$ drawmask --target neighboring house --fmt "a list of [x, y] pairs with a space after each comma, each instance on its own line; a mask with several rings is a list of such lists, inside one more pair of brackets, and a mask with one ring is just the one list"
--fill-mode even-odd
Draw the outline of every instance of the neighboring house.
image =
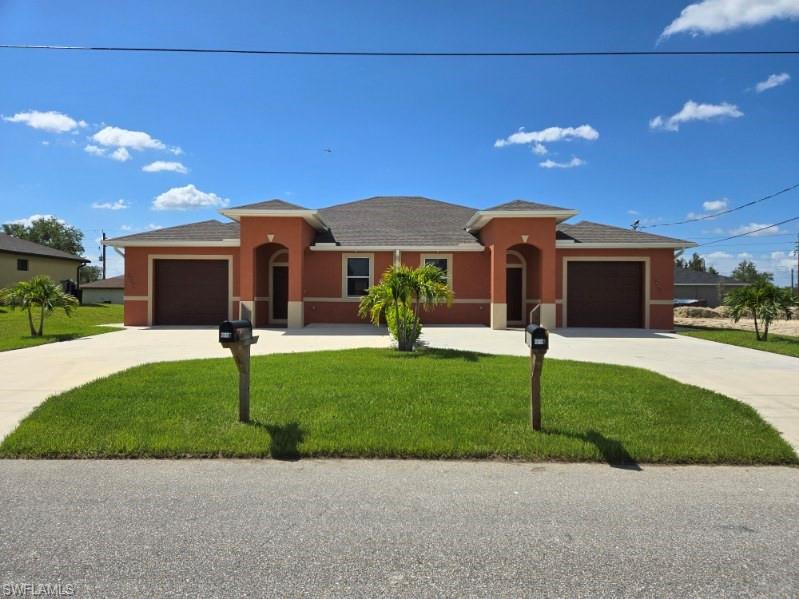
[[17, 238], [0, 232], [0, 288], [8, 287], [20, 281], [29, 279], [36, 275], [47, 275], [58, 282], [79, 280], [78, 269], [90, 260], [29, 241]]
[[712, 308], [721, 305], [726, 294], [736, 288], [745, 286], [748, 284], [731, 277], [705, 272], [700, 272], [674, 266], [674, 298], [684, 300], [691, 299], [703, 301], [705, 305]]
[[307, 209], [277, 199], [220, 210], [234, 222], [204, 221], [112, 239], [105, 243], [125, 250], [125, 323], [129, 325], [214, 324], [228, 317], [250, 318], [256, 326], [283, 325], [293, 329], [311, 323], [358, 323], [357, 306], [362, 295], [393, 264], [436, 264], [445, 271], [456, 298], [451, 308], [440, 307], [424, 315], [425, 323], [482, 324], [498, 329], [525, 324], [534, 309], [533, 320], [552, 328], [570, 326], [672, 328], [673, 251], [695, 245], [690, 242], [591, 222], [565, 223], [577, 211], [520, 200], [481, 210], [420, 197], [376, 197], [320, 209]]
[[101, 303], [122, 304], [124, 293], [124, 275], [113, 277], [82, 284], [82, 304], [97, 304]]

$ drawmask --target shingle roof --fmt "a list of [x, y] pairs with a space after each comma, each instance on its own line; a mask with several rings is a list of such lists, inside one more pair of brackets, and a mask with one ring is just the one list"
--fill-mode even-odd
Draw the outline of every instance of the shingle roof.
[[570, 209], [524, 200], [518, 199], [485, 209], [483, 211], [522, 211], [551, 210], [570, 210]]
[[477, 239], [465, 230], [466, 223], [476, 211], [472, 208], [416, 196], [378, 196], [318, 210], [322, 219], [330, 228], [330, 232], [318, 233], [316, 243], [337, 243], [344, 246], [434, 246], [466, 244], [479, 246]]
[[87, 283], [81, 284], [81, 288], [114, 289], [120, 289], [124, 288], [124, 275], [119, 275], [119, 276], [103, 279]]
[[722, 284], [727, 285], [746, 285], [746, 283], [731, 277], [706, 272], [694, 271], [679, 267], [675, 267], [674, 272], [674, 285], [718, 285]]
[[239, 223], [235, 222], [223, 223], [214, 219], [205, 221], [165, 228], [114, 238], [109, 241], [126, 241], [130, 240], [141, 241], [219, 241], [239, 238]]
[[588, 221], [582, 221], [575, 224], [562, 223], [557, 226], [558, 240], [573, 240], [579, 243], [610, 243], [629, 244], [652, 243], [674, 243], [679, 246], [692, 243], [685, 240], [657, 235]]
[[272, 200], [263, 201], [229, 208], [229, 210], [285, 210], [307, 210], [304, 207], [278, 199], [270, 199]]
[[0, 251], [17, 254], [36, 255], [69, 260], [88, 262], [89, 260], [60, 250], [2, 233], [0, 233]]

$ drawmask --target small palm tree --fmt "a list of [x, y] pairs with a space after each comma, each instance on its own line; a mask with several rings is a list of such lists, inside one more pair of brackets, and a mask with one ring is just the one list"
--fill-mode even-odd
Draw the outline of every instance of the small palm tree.
[[442, 303], [452, 305], [453, 293], [448, 287], [445, 274], [437, 267], [428, 265], [415, 269], [400, 265], [388, 268], [377, 285], [370, 288], [359, 304], [359, 315], [364, 318], [368, 317], [376, 327], [381, 323], [381, 317], [385, 319], [391, 333], [396, 340], [399, 351], [412, 351], [422, 329], [420, 311], [429, 309]]
[[[797, 299], [790, 290], [781, 289], [766, 281], [761, 281], [735, 290], [726, 296], [725, 303], [729, 308], [732, 320], [737, 323], [740, 319], [751, 314], [753, 318], [756, 336], [757, 340], [767, 341], [770, 324], [774, 319], [782, 317], [789, 320], [792, 316], [792, 308], [797, 305]], [[763, 329], [761, 335], [760, 325]]]
[[[36, 337], [42, 336], [45, 317], [58, 308], [62, 308], [69, 317], [78, 304], [78, 300], [73, 296], [64, 292], [61, 287], [46, 275], [37, 275], [26, 281], [21, 281], [12, 287], [0, 290], [0, 303], [8, 305], [13, 309], [18, 307], [27, 311], [28, 320], [31, 336]], [[34, 326], [33, 309], [37, 305], [40, 310], [38, 319], [39, 323], [38, 329]]]

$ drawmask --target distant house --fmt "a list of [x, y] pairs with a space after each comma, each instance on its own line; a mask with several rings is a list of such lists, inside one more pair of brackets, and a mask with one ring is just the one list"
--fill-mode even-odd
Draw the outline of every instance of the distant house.
[[79, 281], [78, 268], [90, 261], [85, 258], [29, 241], [17, 238], [0, 232], [0, 288], [5, 288], [23, 280], [27, 280], [36, 275], [47, 275], [57, 282], [72, 281]]
[[108, 278], [81, 285], [83, 304], [97, 304], [101, 303], [122, 304], [124, 293], [124, 275]]
[[735, 288], [744, 286], [748, 284], [731, 277], [705, 272], [694, 271], [676, 266], [674, 272], [674, 301], [691, 299], [703, 301], [707, 307], [717, 307], [722, 303], [725, 295]]

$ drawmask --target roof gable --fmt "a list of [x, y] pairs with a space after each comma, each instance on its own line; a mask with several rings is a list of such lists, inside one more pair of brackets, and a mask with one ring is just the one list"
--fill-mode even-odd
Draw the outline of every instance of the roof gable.
[[115, 238], [108, 240], [109, 245], [118, 245], [123, 246], [132, 242], [137, 245], [157, 245], [161, 243], [185, 243], [190, 242], [197, 243], [208, 242], [206, 243], [221, 242], [228, 240], [235, 240], [238, 246], [239, 232], [239, 224], [235, 222], [223, 223], [214, 219], [210, 220], [164, 228]]
[[560, 223], [557, 227], [557, 237], [558, 241], [592, 244], [670, 244], [674, 247], [681, 247], [695, 245], [691, 242], [676, 238], [667, 237], [619, 227], [587, 221], [581, 221], [575, 224]]
[[518, 199], [498, 205], [482, 210], [485, 211], [537, 211], [570, 210], [570, 209]]
[[271, 199], [269, 200], [227, 208], [226, 210], [307, 210], [304, 207], [284, 201], [280, 199]]

